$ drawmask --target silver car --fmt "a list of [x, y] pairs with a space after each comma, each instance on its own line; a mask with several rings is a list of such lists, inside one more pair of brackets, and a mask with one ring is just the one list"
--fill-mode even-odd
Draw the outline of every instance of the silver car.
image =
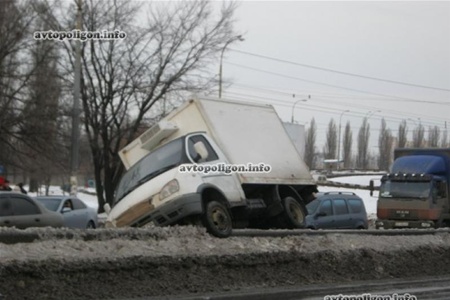
[[61, 214], [56, 213], [47, 209], [41, 204], [29, 196], [20, 193], [10, 192], [0, 192], [0, 226], [15, 227], [21, 229], [32, 227], [44, 227], [48, 226], [53, 227], [63, 227], [64, 223]]
[[64, 220], [64, 226], [71, 228], [97, 228], [98, 224], [98, 218], [96, 210], [87, 206], [86, 204], [79, 199], [73, 196], [66, 196], [63, 195], [59, 196], [36, 196], [37, 201], [44, 205], [47, 209], [61, 214]]

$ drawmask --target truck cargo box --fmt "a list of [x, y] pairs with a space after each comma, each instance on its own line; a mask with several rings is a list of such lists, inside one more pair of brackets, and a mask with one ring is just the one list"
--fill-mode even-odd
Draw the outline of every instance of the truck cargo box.
[[[213, 99], [196, 99], [187, 102], [164, 118], [164, 122], [156, 125], [146, 132], [138, 139], [123, 149], [120, 154], [124, 164], [128, 168], [152, 149], [164, 143], [166, 137], [170, 136], [170, 140], [194, 132], [205, 132], [215, 140], [228, 159], [230, 164], [256, 164], [263, 163], [271, 166], [271, 171], [266, 173], [240, 173], [241, 183], [301, 184], [315, 184], [308, 167], [307, 167], [286, 131], [273, 106]], [[161, 131], [166, 131], [167, 135], [161, 134], [161, 140], [158, 144], [146, 145], [149, 133], [160, 134]]]

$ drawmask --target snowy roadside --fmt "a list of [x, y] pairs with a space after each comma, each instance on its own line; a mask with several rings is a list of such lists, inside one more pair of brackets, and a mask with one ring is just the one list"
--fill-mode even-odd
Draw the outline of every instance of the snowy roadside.
[[[31, 228], [21, 232], [36, 234], [40, 238], [32, 243], [0, 244], [0, 255], [2, 263], [13, 261], [58, 259], [67, 260], [85, 260], [106, 258], [111, 259], [139, 256], [167, 256], [232, 255], [254, 253], [288, 252], [292, 251], [305, 253], [332, 249], [336, 251], [348, 251], [358, 249], [369, 249], [380, 251], [408, 250], [423, 246], [444, 247], [450, 247], [450, 234], [444, 233], [415, 236], [376, 236], [353, 234], [342, 234], [336, 233], [318, 236], [258, 237], [248, 237], [236, 236], [225, 239], [220, 239], [210, 236], [203, 227], [183, 226], [169, 227], [98, 229], [92, 232], [81, 230], [42, 228]], [[0, 234], [14, 233], [16, 229], [0, 228]], [[61, 239], [62, 234], [69, 238]]]

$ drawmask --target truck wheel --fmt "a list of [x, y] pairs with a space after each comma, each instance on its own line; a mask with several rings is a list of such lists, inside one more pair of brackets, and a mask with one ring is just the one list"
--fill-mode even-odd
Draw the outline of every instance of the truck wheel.
[[217, 201], [211, 201], [207, 203], [204, 215], [203, 216], [203, 221], [204, 225], [209, 233], [215, 236], [220, 238], [224, 238], [230, 236], [232, 231], [232, 220], [230, 215], [226, 207], [221, 203]]
[[306, 213], [303, 207], [295, 198], [291, 197], [287, 197], [281, 200], [284, 208], [284, 212], [281, 217], [283, 218], [287, 228], [303, 228], [305, 223], [305, 219]]

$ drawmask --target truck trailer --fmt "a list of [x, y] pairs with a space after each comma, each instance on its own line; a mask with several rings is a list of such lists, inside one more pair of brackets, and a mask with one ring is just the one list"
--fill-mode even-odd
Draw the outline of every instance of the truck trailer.
[[180, 224], [203, 224], [210, 234], [220, 237], [228, 237], [234, 228], [302, 228], [307, 213], [305, 205], [313, 200], [317, 187], [307, 167], [286, 131], [273, 106], [216, 99], [193, 99], [184, 103], [120, 151], [119, 155], [127, 170], [116, 189], [112, 208], [106, 205], [105, 209], [108, 213], [106, 227], [139, 226], [152, 222], [157, 226]]
[[433, 148], [408, 148], [394, 150], [394, 161], [390, 173], [382, 176], [377, 207], [377, 215], [376, 228], [390, 229], [395, 228], [436, 228], [450, 225], [449, 185], [450, 181], [450, 148], [443, 149]]

